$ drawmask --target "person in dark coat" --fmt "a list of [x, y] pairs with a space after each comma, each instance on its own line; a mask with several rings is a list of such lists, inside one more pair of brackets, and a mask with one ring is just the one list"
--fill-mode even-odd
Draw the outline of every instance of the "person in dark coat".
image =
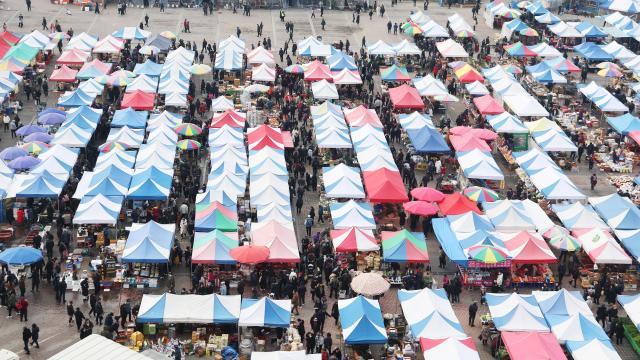
[[30, 355], [29, 344], [29, 339], [30, 341], [32, 335], [31, 331], [28, 327], [24, 326], [23, 329], [22, 337], [24, 345], [24, 350], [27, 355]]
[[82, 324], [82, 323], [85, 318], [84, 314], [82, 312], [79, 307], [76, 307], [76, 309], [74, 313], [74, 317], [78, 332], [80, 331]]
[[38, 326], [34, 323], [33, 323], [31, 327], [31, 345], [35, 345], [36, 348], [39, 348], [39, 344], [38, 342], [39, 336], [39, 332], [40, 330]]
[[617, 345], [621, 345], [623, 341], [624, 335], [624, 327], [621, 321], [617, 321], [616, 327], [615, 330], [616, 343]]
[[474, 301], [469, 307], [468, 312], [469, 310], [469, 325], [472, 327], [474, 327], [475, 318], [478, 310], [478, 306], [476, 301]]

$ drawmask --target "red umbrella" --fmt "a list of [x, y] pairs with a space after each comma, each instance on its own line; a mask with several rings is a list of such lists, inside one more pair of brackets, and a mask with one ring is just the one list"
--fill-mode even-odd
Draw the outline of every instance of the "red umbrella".
[[403, 204], [404, 210], [411, 214], [423, 216], [430, 216], [438, 213], [438, 208], [434, 205], [428, 202], [424, 201], [412, 201]]
[[418, 187], [411, 190], [411, 194], [414, 199], [433, 202], [438, 202], [444, 200], [444, 194], [436, 189], [425, 187]]
[[246, 246], [240, 246], [235, 248], [230, 251], [230, 255], [237, 261], [244, 264], [255, 264], [264, 262], [268, 259], [270, 250], [265, 246], [244, 245]]

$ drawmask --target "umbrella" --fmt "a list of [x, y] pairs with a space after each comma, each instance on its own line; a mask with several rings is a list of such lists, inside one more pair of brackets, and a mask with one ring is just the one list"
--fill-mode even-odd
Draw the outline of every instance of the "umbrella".
[[468, 255], [471, 259], [487, 264], [494, 264], [505, 261], [507, 257], [505, 253], [498, 249], [492, 246], [486, 245], [481, 245], [479, 246], [474, 246], [468, 249]]
[[430, 216], [435, 214], [438, 212], [438, 208], [434, 205], [429, 202], [425, 201], [410, 201], [412, 202], [407, 202], [402, 205], [405, 211], [411, 214], [422, 216]]
[[199, 135], [202, 133], [202, 129], [198, 126], [194, 124], [190, 123], [185, 123], [175, 127], [174, 129], [177, 134], [187, 136], [192, 136]]
[[22, 246], [18, 247], [10, 248], [0, 254], [0, 263], [8, 265], [27, 265], [35, 263], [42, 259], [42, 252], [32, 247]]
[[159, 54], [160, 50], [158, 47], [151, 45], [145, 45], [140, 48], [139, 53], [145, 55]]
[[504, 65], [502, 66], [505, 71], [512, 74], [520, 74], [522, 73], [522, 69], [512, 64], [507, 64], [509, 65]]
[[106, 142], [103, 144], [98, 148], [100, 152], [106, 153], [110, 152], [114, 150], [121, 150], [123, 151], [130, 147], [128, 145], [121, 142], [113, 141], [108, 141], [110, 142]]
[[194, 140], [186, 139], [182, 140], [177, 143], [177, 148], [181, 150], [196, 150], [200, 148], [201, 146], [200, 142]]
[[470, 38], [474, 36], [474, 34], [472, 31], [466, 30], [461, 30], [456, 33], [456, 37], [463, 38]]
[[35, 125], [25, 125], [21, 127], [15, 133], [20, 136], [25, 136], [38, 132], [47, 132], [45, 131], [47, 130], [42, 127]]
[[463, 192], [465, 196], [471, 200], [475, 201], [477, 203], [489, 202], [493, 202], [500, 199], [499, 194], [492, 190], [486, 188], [475, 186], [471, 186], [473, 187], [465, 188]]
[[425, 201], [434, 202], [438, 202], [444, 200], [444, 194], [436, 189], [425, 187], [414, 188], [412, 191], [411, 189], [411, 194], [414, 199]]
[[240, 246], [231, 250], [229, 253], [237, 262], [244, 264], [255, 264], [264, 262], [268, 259], [270, 251], [266, 246], [246, 245], [244, 246]]
[[190, 67], [190, 70], [191, 74], [196, 75], [204, 75], [210, 73], [211, 73], [212, 69], [209, 65], [201, 64], [195, 64]]
[[173, 32], [166, 30], [168, 31], [164, 31], [159, 34], [160, 35], [168, 39], [173, 40], [171, 39], [176, 39], [177, 37]]
[[39, 113], [38, 112], [38, 116], [41, 116], [50, 113], [55, 113], [59, 114], [64, 115], [66, 116], [66, 112], [64, 110], [60, 110], [55, 108], [47, 108], [45, 109]]
[[37, 141], [45, 143], [50, 143], [53, 138], [53, 136], [49, 134], [40, 132], [39, 132], [28, 135], [24, 139], [24, 141], [27, 142]]
[[21, 148], [22, 147], [13, 146], [11, 147], [6, 148], [0, 152], [0, 159], [4, 160], [5, 161], [10, 161], [20, 157], [28, 155], [28, 152]]
[[20, 156], [8, 163], [8, 167], [15, 170], [27, 170], [32, 168], [39, 164], [41, 161], [38, 159], [34, 157], [30, 156]]
[[244, 92], [245, 91], [249, 93], [263, 93], [267, 92], [270, 88], [271, 87], [261, 84], [253, 84], [244, 88]]
[[66, 114], [62, 114], [50, 112], [45, 114], [39, 115], [37, 123], [41, 124], [46, 125], [58, 125], [63, 123], [66, 118]]
[[69, 37], [66, 33], [62, 32], [53, 32], [55, 33], [51, 33], [48, 35], [50, 39], [57, 41], [66, 40], [64, 39], [69, 39]]
[[22, 147], [24, 150], [31, 154], [37, 155], [45, 151], [49, 148], [49, 145], [43, 142], [36, 141], [32, 141], [32, 142], [25, 143]]
[[423, 33], [423, 29], [417, 24], [412, 21], [408, 21], [408, 22], [402, 25], [401, 29], [408, 35], [412, 37], [419, 34]]
[[289, 73], [298, 74], [303, 74], [305, 71], [304, 67], [302, 65], [298, 64], [294, 64], [285, 68], [285, 72]]
[[537, 31], [535, 29], [531, 28], [527, 28], [520, 30], [520, 35], [525, 36], [531, 37], [535, 37], [539, 35]]
[[549, 244], [554, 247], [560, 250], [572, 251], [576, 251], [580, 249], [581, 245], [574, 237], [570, 235], [569, 231], [562, 227], [557, 225], [555, 225], [547, 231], [542, 235], [549, 240]]
[[517, 3], [517, 7], [521, 9], [524, 9], [531, 5], [531, 2], [525, 0]]
[[616, 68], [610, 67], [612, 68], [605, 68], [598, 71], [597, 74], [602, 77], [620, 77], [624, 74], [621, 71]]
[[382, 294], [386, 292], [390, 287], [389, 282], [385, 279], [378, 273], [369, 272], [367, 273], [361, 273], [353, 278], [351, 282], [351, 287], [356, 293], [361, 294], [367, 296], [374, 296]]
[[619, 69], [619, 67], [617, 64], [610, 62], [604, 61], [606, 62], [601, 62], [596, 65], [597, 68], [600, 69], [608, 69], [610, 68]]
[[512, 19], [519, 18], [521, 15], [519, 11], [512, 9], [507, 8], [498, 12], [498, 15], [503, 17], [507, 19]]
[[450, 94], [445, 94], [447, 95], [437, 95], [432, 98], [436, 101], [443, 102], [458, 102], [459, 100], [457, 97]]

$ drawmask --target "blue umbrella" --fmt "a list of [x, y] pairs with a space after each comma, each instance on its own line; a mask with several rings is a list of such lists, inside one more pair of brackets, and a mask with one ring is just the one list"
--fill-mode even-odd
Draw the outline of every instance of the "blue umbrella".
[[20, 136], [24, 136], [29, 135], [33, 133], [40, 132], [46, 132], [46, 129], [36, 125], [24, 125], [16, 131], [16, 134]]
[[55, 108], [48, 108], [42, 111], [43, 112], [38, 113], [38, 116], [41, 116], [50, 113], [55, 113], [59, 114], [64, 115], [66, 116], [66, 112], [64, 110], [60, 110]]
[[42, 260], [42, 252], [32, 247], [13, 247], [15, 248], [10, 248], [1, 253], [0, 254], [0, 263], [10, 265], [27, 265], [35, 263]]
[[33, 168], [41, 162], [40, 160], [34, 157], [30, 156], [23, 156], [16, 158], [8, 163], [8, 167], [15, 170], [25, 170]]
[[19, 147], [14, 146], [12, 147], [6, 148], [0, 152], [0, 159], [7, 161], [10, 161], [20, 157], [28, 155], [28, 152], [23, 149]]
[[53, 136], [47, 133], [41, 132], [37, 132], [27, 136], [24, 138], [24, 142], [29, 142], [38, 141], [46, 143], [49, 143], [53, 138]]
[[49, 125], [58, 125], [63, 123], [66, 118], [66, 114], [62, 114], [50, 112], [45, 114], [39, 115], [38, 119], [38, 123], [40, 124]]

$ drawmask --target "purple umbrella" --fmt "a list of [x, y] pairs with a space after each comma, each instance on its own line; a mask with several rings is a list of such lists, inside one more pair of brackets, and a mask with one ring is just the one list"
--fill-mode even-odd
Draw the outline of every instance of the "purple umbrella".
[[10, 147], [5, 149], [0, 152], [0, 159], [4, 160], [5, 161], [10, 161], [20, 157], [28, 155], [28, 152], [23, 149], [19, 147], [13, 146], [15, 147]]
[[43, 112], [38, 113], [38, 116], [41, 116], [50, 113], [55, 113], [67, 116], [65, 111], [54, 108], [48, 108], [42, 111]]
[[16, 131], [16, 135], [23, 136], [30, 135], [30, 134], [38, 132], [46, 132], [46, 129], [43, 128], [39, 126], [33, 125], [25, 125], [21, 127]]
[[49, 134], [41, 132], [37, 132], [27, 136], [24, 138], [24, 142], [28, 142], [39, 141], [41, 142], [48, 143], [53, 139], [53, 136]]
[[32, 168], [39, 164], [42, 161], [32, 156], [22, 156], [15, 159], [8, 163], [8, 167], [15, 170], [27, 170]]
[[38, 119], [38, 123], [40, 124], [49, 125], [58, 125], [63, 123], [66, 118], [66, 114], [64, 115], [57, 113], [50, 112], [45, 114], [39, 115]]

